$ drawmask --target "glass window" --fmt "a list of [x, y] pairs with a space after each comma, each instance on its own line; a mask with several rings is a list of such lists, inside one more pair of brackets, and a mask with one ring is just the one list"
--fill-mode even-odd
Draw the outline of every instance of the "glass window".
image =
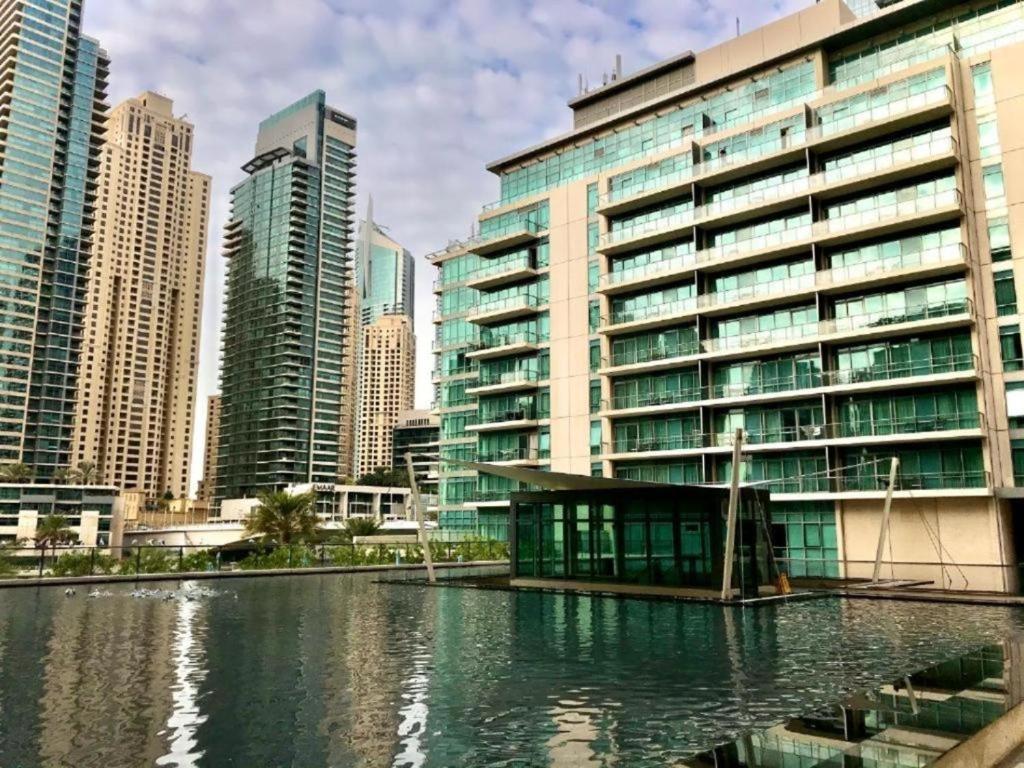
[[589, 390], [589, 405], [591, 414], [597, 413], [601, 408], [601, 384], [600, 380], [590, 381]]
[[1012, 270], [994, 273], [993, 277], [994, 281], [997, 315], [1002, 316], [1017, 314], [1017, 304], [1014, 275]]
[[990, 205], [994, 205], [1005, 204], [1005, 190], [1003, 172], [1001, 164], [997, 164], [983, 168], [982, 173], [983, 187], [986, 200]]
[[996, 219], [990, 219], [988, 225], [989, 245], [991, 258], [994, 262], [1010, 260], [1012, 256], [1008, 219], [1004, 216]]
[[1024, 349], [1022, 345], [1019, 325], [1001, 326], [999, 331], [1001, 356], [1004, 371], [1019, 371], [1024, 369]]
[[589, 368], [592, 373], [597, 371], [601, 365], [601, 346], [599, 340], [591, 340], [589, 346]]
[[993, 83], [990, 62], [985, 62], [972, 67], [972, 77], [974, 88], [976, 102], [980, 100], [990, 100], [993, 94]]
[[590, 451], [591, 455], [600, 455], [602, 452], [602, 433], [600, 420], [592, 420], [590, 424]]

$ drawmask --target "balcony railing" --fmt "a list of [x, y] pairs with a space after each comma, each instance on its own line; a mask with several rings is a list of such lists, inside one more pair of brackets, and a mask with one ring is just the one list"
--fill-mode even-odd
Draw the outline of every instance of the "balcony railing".
[[918, 252], [910, 252], [893, 256], [886, 256], [853, 264], [841, 266], [819, 272], [816, 281], [820, 288], [827, 285], [844, 283], [920, 266], [927, 266], [943, 264], [966, 263], [967, 255], [966, 247], [961, 243], [952, 243]]
[[[807, 424], [805, 425], [783, 426], [767, 429], [750, 429], [744, 431], [744, 443], [750, 445], [794, 442], [813, 441], [827, 439], [833, 436], [831, 425], [823, 424]], [[716, 447], [732, 447], [735, 441], [735, 429], [717, 432], [710, 435], [710, 445]]]
[[491, 411], [479, 412], [477, 420], [477, 424], [489, 424], [524, 421], [537, 419], [537, 412], [534, 407], [526, 408], [511, 409], [499, 411]]
[[754, 382], [741, 382], [722, 384], [715, 384], [711, 386], [712, 398], [728, 398], [780, 393], [822, 386], [822, 375], [819, 370], [812, 373], [765, 379]]
[[605, 451], [611, 453], [632, 453], [660, 451], [698, 449], [705, 446], [705, 435], [699, 432], [694, 432], [689, 434], [670, 437], [639, 437], [614, 440], [611, 444], [605, 444]]
[[522, 383], [536, 382], [540, 380], [538, 371], [530, 369], [496, 372], [481, 370], [477, 382], [477, 387]]
[[980, 412], [971, 413], [939, 414], [926, 416], [918, 415], [891, 419], [887, 418], [873, 418], [854, 421], [841, 421], [836, 426], [836, 436], [843, 438], [886, 436], [943, 431], [977, 429], [982, 426], [983, 421]]
[[522, 252], [511, 255], [489, 260], [468, 274], [466, 278], [468, 282], [477, 281], [505, 273], [534, 268], [529, 253]]
[[614, 352], [603, 362], [612, 366], [632, 365], [698, 354], [700, 349], [699, 342], [695, 339], [690, 341], [674, 344], [668, 344], [652, 347]]
[[631, 266], [621, 270], [606, 273], [601, 276], [602, 287], [609, 287], [641, 278], [649, 277], [676, 272], [697, 263], [697, 254], [692, 252], [685, 254], [680, 254], [661, 260], [635, 266]]
[[[898, 468], [896, 490], [902, 491], [927, 490], [949, 490], [967, 488], [984, 488], [990, 486], [988, 472], [979, 470], [975, 471], [970, 470], [935, 472], [908, 472]], [[840, 489], [846, 491], [885, 491], [888, 487], [889, 472], [844, 475], [839, 479]]]
[[664, 216], [637, 224], [609, 230], [601, 235], [600, 239], [599, 248], [605, 247], [637, 238], [652, 233], [657, 233], [691, 225], [695, 222], [695, 209], [691, 207], [687, 210], [671, 213]]
[[702, 308], [707, 308], [743, 300], [769, 296], [774, 294], [787, 295], [812, 288], [816, 285], [816, 276], [814, 272], [778, 280], [761, 282], [750, 285], [698, 296], [698, 305]]
[[471, 342], [470, 348], [474, 350], [482, 350], [522, 344], [539, 344], [539, 335], [533, 331], [527, 331], [500, 333], [486, 330], [480, 334], [480, 339]]
[[[682, 154], [676, 156], [675, 164], [682, 166], [670, 171], [646, 176], [643, 180], [633, 181], [628, 184], [617, 187], [612, 187], [608, 192], [601, 196], [600, 203], [604, 205], [620, 201], [646, 192], [657, 191], [668, 188], [685, 181], [692, 177], [694, 172], [692, 164], [689, 160], [690, 154]], [[663, 163], [667, 161], [659, 161]]]
[[666, 405], [679, 405], [692, 402], [699, 401], [707, 395], [707, 388], [693, 387], [689, 389], [660, 392], [654, 392], [639, 394], [618, 395], [602, 402], [604, 410], [620, 410], [651, 407]]
[[671, 317], [695, 310], [697, 306], [697, 297], [691, 297], [672, 301], [663, 302], [629, 310], [612, 311], [605, 325], [613, 325], [640, 321], [663, 317]]
[[937, 193], [879, 205], [870, 209], [817, 222], [813, 226], [814, 237], [820, 237], [837, 234], [878, 224], [885, 221], [901, 219], [952, 206], [961, 207], [961, 195], [958, 189], [948, 189]]
[[532, 293], [523, 293], [510, 296], [498, 298], [480, 302], [472, 311], [472, 315], [477, 315], [506, 310], [512, 310], [522, 308], [536, 308], [539, 304], [539, 300], [537, 295]]
[[970, 313], [970, 303], [968, 298], [908, 306], [902, 313], [892, 309], [843, 317], [821, 322], [821, 333], [825, 334], [857, 330], [865, 328], [878, 327], [952, 316]]
[[708, 339], [702, 342], [703, 347], [706, 352], [714, 352], [766, 345], [778, 342], [796, 340], [814, 336], [819, 333], [819, 322], [809, 322], [801, 324], [746, 334]]
[[729, 243], [710, 247], [697, 252], [696, 257], [697, 263], [725, 260], [733, 256], [774, 248], [781, 248], [787, 245], [804, 241], [810, 241], [813, 235], [812, 224], [807, 223], [780, 231], [751, 236]]
[[[867, 124], [891, 119], [902, 114], [926, 107], [951, 102], [952, 94], [948, 86], [943, 84], [917, 94], [896, 93], [892, 99], [882, 104], [873, 104], [861, 102], [858, 109], [853, 112], [847, 111], [836, 117], [822, 118], [816, 128], [816, 133], [823, 137], [846, 131]], [[908, 81], [898, 81], [886, 87], [895, 88]], [[841, 101], [819, 106], [819, 111], [825, 106], [832, 107]]]
[[977, 357], [971, 353], [911, 361], [894, 361], [855, 368], [828, 372], [823, 375], [826, 386], [837, 386], [918, 376], [927, 376], [957, 372], [977, 370]]
[[538, 452], [536, 448], [509, 448], [478, 453], [478, 461], [483, 462], [501, 462], [524, 461], [537, 461], [539, 458]]

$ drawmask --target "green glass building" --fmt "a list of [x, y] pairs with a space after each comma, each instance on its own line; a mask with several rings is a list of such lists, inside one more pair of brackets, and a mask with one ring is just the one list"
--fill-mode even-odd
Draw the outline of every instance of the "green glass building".
[[91, 248], [99, 157], [106, 111], [106, 86], [109, 62], [96, 41], [81, 35], [82, 0], [1, 0], [0, 5], [0, 349], [0, 462], [22, 462], [33, 467], [37, 481], [51, 477], [56, 468], [69, 466], [89, 254]]
[[1024, 365], [1016, 271], [1024, 222], [1024, 178], [1014, 159], [1024, 142], [1017, 111], [1024, 54], [1024, 3], [1019, 0], [852, 2], [822, 0], [797, 13], [697, 53], [686, 52], [572, 98], [572, 131], [490, 163], [500, 182], [501, 198], [483, 207], [478, 235], [428, 256], [438, 268], [434, 382], [441, 421], [440, 523], [452, 530], [487, 536], [507, 536], [510, 481], [465, 471], [445, 457], [653, 482], [718, 485], [729, 481], [736, 429], [746, 433], [740, 478], [772, 491], [773, 543], [792, 576], [870, 576], [892, 459], [898, 460], [886, 573], [954, 588], [1017, 590], [1024, 533]]
[[222, 396], [216, 499], [237, 498], [301, 483], [333, 483], [339, 479], [339, 442], [343, 421], [343, 397], [350, 396], [343, 382], [345, 354], [352, 342], [346, 321], [351, 278], [351, 241], [355, 170], [356, 120], [328, 106], [323, 91], [316, 91], [260, 123], [255, 158], [243, 167], [249, 177], [232, 190], [232, 215], [225, 232], [225, 254], [228, 260], [222, 348], [221, 392]]
[[365, 327], [384, 315], [403, 314], [414, 320], [414, 261], [411, 253], [394, 239], [374, 221], [372, 199], [368, 206], [366, 219], [361, 223], [357, 246], [356, 276], [359, 293], [360, 323]]

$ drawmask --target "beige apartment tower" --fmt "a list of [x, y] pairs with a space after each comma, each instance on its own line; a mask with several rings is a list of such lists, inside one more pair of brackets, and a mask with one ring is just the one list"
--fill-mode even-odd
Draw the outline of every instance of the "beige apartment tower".
[[197, 499], [208, 502], [213, 499], [216, 484], [221, 403], [221, 395], [210, 395], [207, 399], [207, 407], [203, 467], [203, 476], [199, 483], [197, 494]]
[[74, 462], [94, 461], [104, 483], [157, 496], [169, 490], [177, 497], [188, 493], [211, 179], [191, 169], [193, 125], [172, 115], [172, 100], [148, 91], [117, 106], [110, 116], [102, 154], [95, 243], [92, 256], [82, 348], [73, 453]]
[[392, 462], [392, 445], [393, 431], [401, 413], [412, 409], [414, 396], [414, 379], [415, 341], [409, 316], [403, 315], [383, 315], [362, 329], [362, 349], [359, 370], [359, 412], [356, 424], [356, 477], [361, 476], [379, 467], [390, 467]]

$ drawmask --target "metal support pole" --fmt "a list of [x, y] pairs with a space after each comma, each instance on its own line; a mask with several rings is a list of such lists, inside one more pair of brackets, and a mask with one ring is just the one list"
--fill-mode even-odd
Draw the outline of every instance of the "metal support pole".
[[739, 497], [740, 465], [742, 453], [743, 429], [737, 428], [735, 434], [732, 458], [731, 477], [726, 530], [725, 550], [721, 596], [722, 601], [731, 600], [732, 588], [732, 576], [735, 547], [736, 526]]
[[898, 457], [892, 457], [891, 462], [888, 485], [884, 502], [880, 529], [873, 572], [872, 583], [876, 584], [879, 582], [883, 553], [890, 521], [891, 505], [899, 461]]
[[427, 567], [428, 583], [435, 583], [435, 576], [426, 528], [422, 504], [415, 475], [411, 453], [407, 452], [405, 457], [412, 498], [417, 518], [421, 544], [423, 550], [424, 562]]

